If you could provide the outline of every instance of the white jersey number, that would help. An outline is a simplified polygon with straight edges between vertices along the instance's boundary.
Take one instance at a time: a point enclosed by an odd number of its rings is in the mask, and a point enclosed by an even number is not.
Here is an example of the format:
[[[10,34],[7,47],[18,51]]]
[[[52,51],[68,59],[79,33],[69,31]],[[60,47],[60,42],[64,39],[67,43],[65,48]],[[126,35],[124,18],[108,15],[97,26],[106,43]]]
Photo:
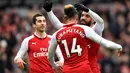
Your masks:
[[[76,45],[76,40],[78,39],[74,38],[73,39],[71,51],[71,53],[78,53],[78,56],[81,56],[82,48],[80,48],[80,45]],[[69,49],[68,48],[67,41],[66,40],[62,40],[62,44],[64,44],[65,50],[68,58],[69,57],[70,57]],[[75,49],[75,46],[77,46],[77,49]]]

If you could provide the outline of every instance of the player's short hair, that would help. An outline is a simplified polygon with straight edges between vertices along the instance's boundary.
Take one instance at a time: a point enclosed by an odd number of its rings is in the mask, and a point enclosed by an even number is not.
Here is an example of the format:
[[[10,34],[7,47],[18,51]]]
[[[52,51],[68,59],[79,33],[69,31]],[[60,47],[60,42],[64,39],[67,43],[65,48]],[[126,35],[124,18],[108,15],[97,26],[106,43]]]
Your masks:
[[[64,7],[64,13],[67,18],[72,18],[78,15],[78,13],[74,6],[70,4],[66,5]]]
[[[36,17],[43,16],[42,14],[35,14],[32,19],[34,25],[35,23],[36,25]]]

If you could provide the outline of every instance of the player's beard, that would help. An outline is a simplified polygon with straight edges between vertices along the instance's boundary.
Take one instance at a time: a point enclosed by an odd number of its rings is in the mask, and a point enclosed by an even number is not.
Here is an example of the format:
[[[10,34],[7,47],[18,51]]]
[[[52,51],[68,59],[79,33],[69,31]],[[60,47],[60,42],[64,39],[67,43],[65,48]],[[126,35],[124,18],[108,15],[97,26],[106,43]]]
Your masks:
[[[79,22],[83,25],[91,26],[91,23],[93,22],[89,21],[87,22],[83,19]]]
[[[45,28],[47,27],[41,27],[37,28],[37,31],[43,33],[41,32],[45,32]]]

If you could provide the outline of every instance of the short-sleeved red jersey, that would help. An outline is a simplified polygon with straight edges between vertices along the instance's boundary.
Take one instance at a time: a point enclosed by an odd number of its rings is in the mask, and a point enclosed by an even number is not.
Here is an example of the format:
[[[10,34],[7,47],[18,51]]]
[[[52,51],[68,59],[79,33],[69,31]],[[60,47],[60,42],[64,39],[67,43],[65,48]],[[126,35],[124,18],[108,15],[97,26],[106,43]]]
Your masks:
[[[74,24],[69,24],[71,25],[66,25],[56,33],[56,39],[62,52],[64,59],[64,63],[63,72],[67,73],[71,72],[72,73],[77,73],[75,72],[82,73],[92,73],[92,72],[89,65],[88,56],[88,48],[87,44],[89,43],[85,42],[88,40],[86,37],[84,29],[78,26],[74,26]]]

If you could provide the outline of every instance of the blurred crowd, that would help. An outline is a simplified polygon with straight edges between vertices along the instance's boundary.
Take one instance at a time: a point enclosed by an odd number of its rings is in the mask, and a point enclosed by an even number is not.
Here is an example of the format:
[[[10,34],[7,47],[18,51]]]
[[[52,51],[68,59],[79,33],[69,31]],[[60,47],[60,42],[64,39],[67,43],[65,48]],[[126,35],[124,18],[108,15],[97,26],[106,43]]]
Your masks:
[[[116,50],[115,52],[114,50],[101,47],[98,55],[98,62],[102,73],[130,73],[130,1],[128,0],[119,0],[121,1],[115,0],[90,0],[92,1],[86,0],[82,0],[80,2],[82,3],[86,6],[91,9],[102,17],[104,21],[105,28],[103,33],[103,37],[109,40],[111,40],[122,45],[123,47],[123,49],[122,56],[118,57],[116,54]],[[36,14],[37,13],[43,13],[45,16],[47,20],[47,25],[46,32],[51,35],[52,34],[57,30],[52,26],[52,25],[48,19],[44,9],[42,9],[40,4],[24,5],[25,4],[15,5],[7,5],[9,4],[5,5],[0,7],[0,73],[27,73],[28,69],[28,66],[22,71],[18,69],[18,67],[14,64],[13,60],[19,49],[22,41],[23,41],[24,38],[32,34],[33,33],[32,22],[32,16]],[[63,10],[65,0],[59,0],[59,4],[58,2],[54,4],[53,9],[53,10],[55,14],[60,20],[62,23],[63,13],[64,15]]]

